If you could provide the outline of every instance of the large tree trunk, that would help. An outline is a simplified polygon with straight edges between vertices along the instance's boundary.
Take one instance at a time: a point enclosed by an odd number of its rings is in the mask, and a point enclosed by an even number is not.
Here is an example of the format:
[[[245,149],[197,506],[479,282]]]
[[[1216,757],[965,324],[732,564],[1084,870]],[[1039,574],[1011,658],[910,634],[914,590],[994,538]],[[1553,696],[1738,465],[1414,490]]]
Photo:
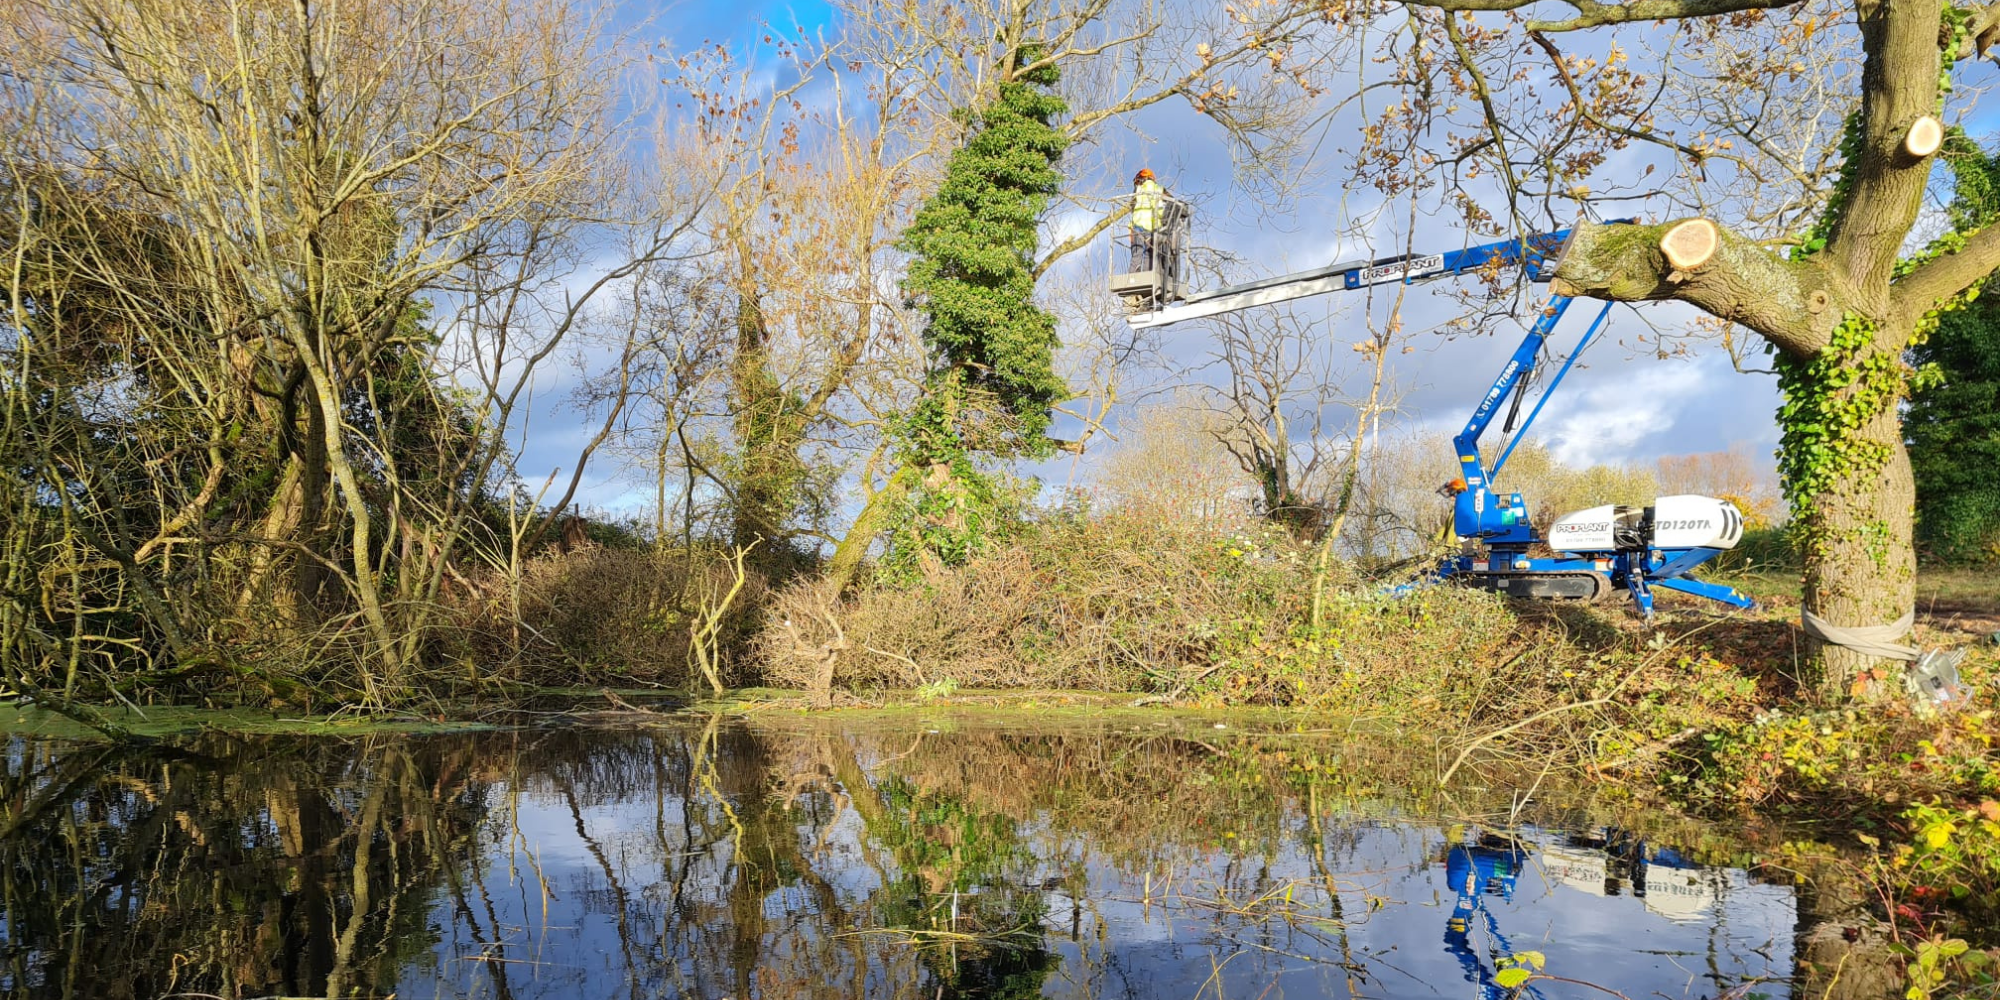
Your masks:
[[[1554,270],[1555,292],[1620,300],[1680,300],[1752,329],[1773,344],[1783,358],[1787,396],[1785,469],[1805,563],[1803,608],[1829,624],[1845,628],[1879,627],[1897,622],[1914,607],[1914,484],[1899,422],[1904,369],[1899,358],[1917,320],[1897,316],[1898,308],[1855,290],[1819,256],[1790,260],[1705,220],[1692,219],[1650,226],[1582,223]],[[1835,700],[1847,696],[1863,671],[1892,662],[1808,637],[1807,682]],[[1856,240],[1869,231],[1850,226]]]
[[[1805,610],[1834,625],[1845,627],[1883,626],[1897,621],[1915,606],[1915,560],[1912,538],[1915,491],[1910,461],[1902,439],[1899,409],[1893,402],[1856,430],[1850,440],[1865,447],[1883,449],[1888,457],[1881,464],[1861,466],[1817,496],[1799,526],[1805,563],[1803,602]],[[1814,641],[1809,649],[1807,681],[1817,683],[1823,694],[1835,700],[1848,696],[1864,671],[1894,663],[1839,646]]]

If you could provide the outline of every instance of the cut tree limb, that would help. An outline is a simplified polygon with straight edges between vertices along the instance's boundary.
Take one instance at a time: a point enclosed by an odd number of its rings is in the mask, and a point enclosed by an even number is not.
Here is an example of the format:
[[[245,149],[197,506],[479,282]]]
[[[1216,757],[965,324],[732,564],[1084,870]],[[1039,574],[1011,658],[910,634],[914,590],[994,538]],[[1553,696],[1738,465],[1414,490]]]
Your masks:
[[[1912,125],[1906,134],[1903,145],[1904,152],[1913,158],[1922,159],[1935,153],[1942,144],[1944,133],[1942,125],[1933,117],[1926,115],[1918,118]]]
[[[1691,271],[1702,266],[1714,256],[1720,242],[1717,226],[1708,220],[1697,218],[1678,223],[1667,230],[1660,239],[1660,248],[1667,260],[1676,270]]]
[[[1842,309],[1828,306],[1846,301],[1825,270],[1813,261],[1788,261],[1759,244],[1700,218],[1649,225],[1578,222],[1567,250],[1553,271],[1560,292],[1617,301],[1680,300],[1751,329],[1792,355],[1810,356],[1826,344]],[[1668,248],[1682,256],[1682,266],[1672,260]],[[1699,252],[1712,235],[1713,244],[1704,254]]]

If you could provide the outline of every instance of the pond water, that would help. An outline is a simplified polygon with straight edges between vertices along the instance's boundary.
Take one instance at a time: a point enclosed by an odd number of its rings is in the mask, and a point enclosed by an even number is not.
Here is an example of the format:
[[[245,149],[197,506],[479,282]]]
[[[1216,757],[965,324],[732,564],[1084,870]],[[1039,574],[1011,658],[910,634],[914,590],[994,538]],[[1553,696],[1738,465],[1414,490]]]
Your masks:
[[[1789,996],[1801,919],[1793,889],[1731,866],[1748,857],[1728,836],[1685,822],[1652,822],[1551,792],[1427,795],[1398,787],[1398,769],[1431,752],[1364,752],[1330,738],[1189,720],[1000,724],[945,715],[863,723],[655,716],[603,725],[349,739],[204,735],[137,751],[16,737],[0,760],[0,996],[44,998],[345,996],[414,998],[1173,997],[1501,997],[1509,964],[1547,963],[1523,997],[1648,997]]]

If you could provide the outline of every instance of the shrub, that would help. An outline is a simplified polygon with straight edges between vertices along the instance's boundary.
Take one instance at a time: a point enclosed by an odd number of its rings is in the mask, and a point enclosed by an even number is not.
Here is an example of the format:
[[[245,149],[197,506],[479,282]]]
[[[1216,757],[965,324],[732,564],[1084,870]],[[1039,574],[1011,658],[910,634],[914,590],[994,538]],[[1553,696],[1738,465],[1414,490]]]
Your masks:
[[[1467,719],[1483,715],[1505,696],[1507,685],[1488,683],[1522,644],[1519,623],[1504,600],[1487,593],[1456,588],[1426,588],[1401,598],[1351,586],[1333,593],[1317,630],[1304,615],[1296,617],[1276,636],[1238,632],[1218,651],[1217,670],[1204,689],[1224,701],[1308,706],[1353,715]]]
[[[1221,637],[1246,627],[1281,630],[1294,612],[1293,573],[1274,557],[1181,525],[1120,513],[1095,516],[1071,511],[1028,523],[1008,542],[958,567],[925,566],[912,584],[878,577],[841,602],[828,601],[814,582],[799,582],[776,595],[768,623],[756,644],[758,661],[770,683],[812,687],[825,648],[839,647],[834,680],[838,685],[911,687],[951,678],[961,687],[1084,687],[1107,690],[1169,690],[1188,681],[1207,664]]]
[[[689,626],[703,594],[726,586],[731,571],[721,550],[697,547],[694,551],[615,548],[589,544],[537,557],[522,567],[518,624],[512,616],[504,580],[493,574],[477,581],[461,601],[460,616],[469,639],[465,654],[475,673],[499,672],[506,679],[538,684],[652,683],[678,687],[690,685]],[[753,572],[726,621],[719,645],[725,651],[742,649],[768,591],[763,579]],[[731,677],[736,684],[754,679],[740,674]],[[730,666],[740,666],[740,657],[732,657]]]
[[[1974,802],[2000,795],[2000,761],[1993,748],[2000,726],[1991,710],[1966,710],[1938,717],[1921,716],[1896,702],[1817,712],[1768,711],[1741,725],[1720,728],[1706,737],[1709,749],[1696,782],[1703,793],[1725,802],[1810,805],[1852,817],[1888,821],[1914,801]]]
[[[1010,544],[955,568],[931,567],[913,586],[878,577],[837,603],[809,582],[776,593],[754,656],[768,682],[817,690],[831,657],[833,686],[916,688],[949,682],[961,688],[1073,688],[1154,693],[1205,703],[1307,706],[1352,714],[1427,720],[1517,719],[1588,688],[1592,675],[1550,666],[1570,656],[1559,643],[1536,643],[1546,628],[1525,626],[1503,599],[1481,592],[1441,586],[1391,598],[1337,566],[1319,627],[1311,623],[1312,553],[1272,526],[1224,536],[1123,509],[1102,514],[1062,513],[1029,524]]]
[[[1902,814],[1902,822],[1911,834],[1912,842],[1898,847],[1893,865],[1906,871],[1911,880],[1990,911],[1994,906],[1996,892],[2000,892],[2000,801],[1985,797],[1975,804],[1959,807],[1930,803],[1913,805]]]

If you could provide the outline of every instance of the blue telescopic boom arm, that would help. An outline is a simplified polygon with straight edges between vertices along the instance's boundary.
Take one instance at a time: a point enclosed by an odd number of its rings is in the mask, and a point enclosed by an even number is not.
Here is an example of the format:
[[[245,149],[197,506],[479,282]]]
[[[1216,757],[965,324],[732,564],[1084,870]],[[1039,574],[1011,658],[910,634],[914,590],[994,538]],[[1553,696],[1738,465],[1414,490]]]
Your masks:
[[[1553,296],[1476,407],[1463,430],[1453,438],[1453,445],[1462,470],[1463,482],[1471,486],[1491,485],[1493,474],[1485,469],[1478,447],[1479,440],[1501,408],[1533,369],[1549,334],[1564,314],[1572,299],[1566,296]]]
[[[1490,486],[1553,392],[1570,370],[1575,361],[1602,328],[1613,303],[1606,302],[1543,392],[1527,419],[1522,423],[1490,471],[1484,468],[1478,442],[1501,406],[1531,371],[1548,337],[1573,300],[1569,296],[1553,296],[1479,404],[1464,429],[1452,439],[1466,484],[1477,486],[1483,482]]]
[[[1340,265],[1344,288],[1353,289],[1375,284],[1397,281],[1408,283],[1461,274],[1491,266],[1524,266],[1531,281],[1547,281],[1572,231],[1565,229],[1546,234],[1540,234],[1430,255],[1402,255],[1377,259],[1364,264]]]
[[[1332,292],[1393,283],[1409,284],[1499,267],[1522,266],[1531,282],[1547,282],[1566,247],[1573,230],[1566,229],[1435,254],[1407,254],[1357,261],[1217,289],[1153,311],[1134,314],[1128,320],[1135,327],[1159,326]],[[1473,486],[1490,483],[1575,359],[1601,329],[1609,304],[1583,336],[1491,472],[1484,467],[1477,443],[1501,407],[1533,369],[1548,336],[1571,303],[1569,296],[1553,296],[1453,442],[1466,484]]]
[[[1567,229],[1436,254],[1409,254],[1349,262],[1226,287],[1192,295],[1179,302],[1128,316],[1128,323],[1135,328],[1160,326],[1343,290],[1352,290],[1380,284],[1412,283],[1459,275],[1489,267],[1524,266],[1531,280],[1546,281],[1572,230]]]

